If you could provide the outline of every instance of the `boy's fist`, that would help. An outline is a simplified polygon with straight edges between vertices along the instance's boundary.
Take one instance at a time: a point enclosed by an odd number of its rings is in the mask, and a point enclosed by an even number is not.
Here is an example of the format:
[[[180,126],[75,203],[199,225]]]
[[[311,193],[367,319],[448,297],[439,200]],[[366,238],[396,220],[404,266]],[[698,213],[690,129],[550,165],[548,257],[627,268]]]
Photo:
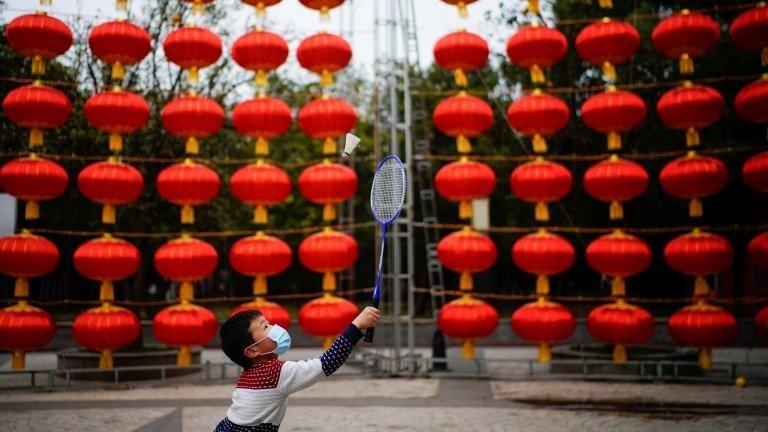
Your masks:
[[[375,327],[379,325],[380,317],[380,311],[374,307],[368,306],[354,319],[352,323],[361,331],[371,327]]]

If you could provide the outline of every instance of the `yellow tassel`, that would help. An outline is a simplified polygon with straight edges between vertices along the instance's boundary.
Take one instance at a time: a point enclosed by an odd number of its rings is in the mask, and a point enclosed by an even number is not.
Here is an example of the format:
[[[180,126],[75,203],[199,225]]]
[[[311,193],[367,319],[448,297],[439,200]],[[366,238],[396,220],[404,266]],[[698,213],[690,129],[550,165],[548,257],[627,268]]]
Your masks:
[[[698,131],[696,131],[696,129],[691,127],[686,130],[686,143],[687,147],[695,147],[700,145],[700,137]]]
[[[322,149],[323,155],[335,155],[337,152],[337,140],[331,137],[328,137],[324,140]]]
[[[533,149],[535,153],[546,153],[548,149],[546,140],[543,136],[539,134],[535,134],[532,139]]]
[[[703,207],[702,203],[700,199],[692,199],[689,203],[689,216],[692,217],[701,217],[703,214]]]
[[[337,286],[336,285],[336,278],[334,272],[326,272],[323,274],[322,285],[323,291],[331,293],[336,291]]]
[[[261,19],[265,18],[266,14],[266,7],[263,2],[259,2],[255,7],[256,16],[260,19]]]
[[[536,281],[536,295],[542,297],[548,296],[550,291],[550,286],[548,276],[544,275],[538,275]]]
[[[35,220],[39,219],[40,213],[39,206],[38,202],[34,201],[27,201],[25,208],[25,220]]]
[[[324,351],[329,349],[333,343],[334,339],[335,338],[329,337],[323,339],[322,348]]]
[[[45,67],[45,63],[41,56],[35,55],[32,60],[31,71],[32,75],[41,75],[45,74],[46,69]]]
[[[761,63],[763,67],[768,66],[768,47],[764,47],[761,51]]]
[[[545,77],[543,70],[537,65],[533,65],[530,69],[530,73],[532,82],[535,84],[544,84],[546,80]]]
[[[609,132],[607,135],[607,147],[609,151],[614,150],[620,150],[622,146],[622,139],[620,134],[616,132]]]
[[[179,348],[177,359],[177,365],[182,367],[191,366],[192,361],[191,360],[191,351],[190,347],[184,346]]]
[[[267,140],[261,137],[259,137],[256,142],[255,147],[255,154],[258,156],[267,156],[269,153],[269,144]]]
[[[45,6],[50,6],[52,4],[52,0],[40,0],[40,5]]]
[[[617,297],[624,297],[626,294],[626,286],[623,277],[617,276],[612,279],[612,296]]]
[[[189,154],[193,154],[195,155],[199,154],[199,141],[194,137],[188,137],[185,144],[185,152]]]
[[[601,8],[608,9],[612,8],[612,0],[599,0],[599,4]]]
[[[99,369],[104,370],[108,370],[113,369],[113,354],[111,350],[102,350],[100,354],[99,365]]]
[[[193,3],[193,5],[192,9],[194,14],[198,15],[202,15],[204,11],[204,6],[202,2],[198,0]]]
[[[257,205],[254,209],[254,215],[253,222],[260,225],[267,224],[268,220],[268,211],[266,206],[261,205]]]
[[[539,14],[540,12],[539,3],[538,5],[538,0],[528,0],[528,11],[532,13]]]
[[[538,351],[537,360],[542,363],[547,363],[551,362],[552,358],[550,347],[547,343],[540,343],[538,346]]]
[[[264,70],[257,70],[257,71],[254,77],[254,85],[257,87],[266,87],[268,83],[267,75]]]
[[[549,210],[547,204],[544,202],[537,202],[535,205],[535,221],[549,221]]]
[[[619,220],[623,219],[624,214],[623,207],[621,203],[617,201],[611,201],[609,209],[610,220]]]
[[[114,303],[114,288],[112,282],[107,281],[103,281],[100,286],[100,290],[99,299],[101,302],[105,302]]]
[[[706,281],[705,277],[701,276],[697,276],[695,279],[694,290],[694,298],[697,299],[701,298],[706,297],[709,292],[710,288],[707,281]]]
[[[191,206],[187,205],[183,205],[181,211],[181,223],[184,224],[193,224],[195,220],[194,213],[194,208]]]
[[[462,69],[458,69],[454,70],[454,78],[455,82],[458,87],[467,87],[468,85],[468,79],[466,75]]]
[[[35,147],[42,146],[44,142],[43,130],[39,128],[30,128],[29,143],[30,147]]]
[[[188,75],[188,80],[190,84],[197,84],[199,81],[199,72],[198,67],[194,67],[189,68]]]
[[[118,11],[126,11],[127,9],[128,0],[117,0],[116,3],[116,7]]]
[[[469,272],[461,272],[460,275],[460,284],[459,286],[461,291],[471,291],[473,288],[473,278],[471,273]]]
[[[21,350],[14,350],[12,353],[12,359],[11,370],[18,370],[25,369],[25,352]]]
[[[463,135],[459,135],[456,139],[457,151],[462,154],[471,153],[472,149],[471,141],[467,137]]]
[[[194,298],[194,287],[192,283],[188,281],[181,282],[179,293],[179,300],[183,303],[187,303],[191,302]]]
[[[118,152],[122,151],[123,141],[122,135],[119,133],[111,133],[109,136],[109,150],[113,152]]]
[[[111,69],[111,79],[114,80],[122,80],[124,77],[125,70],[121,62],[117,61],[117,62],[113,63]]]
[[[334,81],[333,79],[333,75],[326,69],[324,69],[321,74],[320,85],[320,87],[326,87],[332,85]]]
[[[472,203],[471,201],[461,201],[459,204],[459,218],[462,219],[471,219],[473,214]]]
[[[110,205],[104,205],[102,208],[102,223],[105,224],[114,225],[116,222],[116,210],[114,206]]]
[[[626,363],[628,358],[626,346],[618,344],[614,346],[613,355],[613,361],[620,364],[622,363]]]
[[[467,19],[468,17],[468,12],[466,4],[462,1],[461,1],[457,3],[458,13],[459,13],[459,17],[463,19]]]
[[[474,359],[475,357],[475,345],[473,341],[471,340],[464,340],[462,346],[462,358],[465,359]]]
[[[690,55],[686,53],[681,56],[679,60],[679,70],[682,75],[692,75],[694,72],[694,65],[693,60]]]
[[[261,296],[265,296],[267,293],[267,278],[263,275],[257,275],[254,280],[252,288],[253,288],[253,295],[258,297]]]
[[[606,61],[602,65],[602,70],[603,76],[605,80],[611,82],[615,82],[617,78],[617,76],[615,68],[611,63]]]
[[[325,204],[323,208],[323,221],[332,221],[336,219],[336,209],[335,205],[331,204]]]
[[[18,298],[29,298],[29,287],[27,278],[18,278],[15,280],[14,291],[14,296]]]
[[[702,370],[709,370],[712,368],[712,364],[711,349],[709,348],[700,348],[699,353],[699,365]]]

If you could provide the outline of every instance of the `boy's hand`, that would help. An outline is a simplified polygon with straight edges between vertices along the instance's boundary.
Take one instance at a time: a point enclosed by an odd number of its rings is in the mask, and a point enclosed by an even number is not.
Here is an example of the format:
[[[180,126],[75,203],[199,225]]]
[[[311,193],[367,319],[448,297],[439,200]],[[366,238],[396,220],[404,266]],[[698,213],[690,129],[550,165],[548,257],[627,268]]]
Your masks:
[[[355,318],[352,322],[356,327],[362,331],[366,329],[371,327],[375,327],[379,325],[380,317],[380,311],[374,307],[368,306]]]

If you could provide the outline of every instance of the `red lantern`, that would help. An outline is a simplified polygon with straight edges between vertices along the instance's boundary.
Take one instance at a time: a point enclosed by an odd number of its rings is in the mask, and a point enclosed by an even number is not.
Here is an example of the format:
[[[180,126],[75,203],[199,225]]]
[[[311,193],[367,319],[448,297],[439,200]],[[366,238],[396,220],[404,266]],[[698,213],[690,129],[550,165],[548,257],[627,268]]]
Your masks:
[[[724,271],[731,267],[734,253],[730,242],[724,237],[702,231],[698,228],[694,228],[690,233],[679,236],[668,243],[664,250],[664,258],[668,265],[677,271],[696,278],[694,296],[699,297],[709,294],[709,287],[704,276]]]
[[[175,164],[163,169],[159,174],[156,182],[158,191],[162,198],[174,204],[181,206],[181,224],[194,224],[194,206],[207,203],[214,199],[218,193],[220,186],[220,178],[216,172],[204,165],[196,163],[189,159],[185,159],[183,163]]]
[[[627,303],[620,299],[613,303],[599,306],[591,311],[587,318],[587,327],[590,334],[598,341],[614,344],[613,359],[615,363],[625,363],[627,359],[626,345],[637,345],[647,343],[653,335],[655,328],[653,317],[646,309]]]
[[[332,293],[336,288],[336,282],[334,274],[352,266],[358,258],[358,245],[356,240],[346,233],[335,231],[327,226],[323,231],[310,235],[300,243],[298,251],[299,259],[303,266],[315,272],[323,273],[323,291]]]
[[[459,15],[462,19],[466,19],[468,17],[467,6],[468,5],[473,3],[478,0],[441,0],[448,4],[456,6],[458,10]]]
[[[102,237],[90,240],[77,248],[74,254],[74,265],[78,272],[90,279],[101,281],[100,301],[114,302],[113,281],[124,279],[134,274],[139,268],[141,261],[139,250],[132,244],[124,240],[112,237],[112,235],[105,233]]]
[[[137,94],[116,87],[111,90],[93,95],[85,103],[83,111],[90,125],[104,132],[109,133],[109,151],[121,152],[123,143],[122,134],[130,133],[142,128],[148,123],[150,115],[150,107],[146,100]]]
[[[26,157],[19,158],[6,163],[0,170],[0,185],[5,192],[21,200],[27,201],[25,209],[25,219],[39,219],[39,206],[38,202],[53,199],[61,195],[65,191],[68,181],[68,176],[65,170],[59,165],[49,160],[38,157],[33,153]]]
[[[487,42],[480,36],[462,29],[456,32],[451,33],[439,39],[435,45],[433,51],[435,62],[442,68],[453,72],[455,80],[457,86],[464,87],[468,86],[466,72],[471,72],[482,68],[486,64],[489,54],[489,47]]]
[[[358,309],[355,304],[347,300],[325,293],[321,298],[315,299],[303,305],[299,312],[298,321],[300,328],[305,332],[313,336],[324,339],[323,348],[325,349],[330,348],[334,338],[343,332],[346,328],[358,314]]]
[[[475,349],[474,340],[490,336],[498,326],[499,315],[495,308],[489,304],[481,300],[473,298],[469,294],[465,294],[462,298],[456,299],[446,304],[440,309],[437,321],[438,328],[447,336],[462,340],[462,358],[471,359],[475,357]]]
[[[662,187],[666,193],[677,198],[690,200],[689,213],[691,217],[701,217],[703,213],[701,199],[716,194],[724,188],[728,181],[728,171],[724,163],[717,158],[699,155],[693,151],[689,151],[686,156],[676,159],[669,163],[662,169],[659,178]]]
[[[260,160],[255,163],[243,167],[234,172],[230,180],[230,188],[233,195],[239,200],[254,207],[254,215],[253,222],[257,224],[266,224],[268,220],[267,207],[283,202],[291,192],[291,182],[287,173],[281,169],[266,162]]]
[[[556,201],[567,195],[572,185],[572,176],[569,170],[564,166],[537,156],[535,160],[519,166],[512,171],[510,178],[510,184],[513,194],[524,201],[535,203],[535,220],[540,221],[549,221],[549,211],[547,203]]]
[[[281,0],[241,0],[242,2],[255,7],[257,16],[262,17],[266,16],[266,8],[280,3]]]
[[[310,102],[302,107],[298,114],[298,126],[305,134],[314,139],[323,140],[323,154],[329,155],[338,153],[336,139],[344,135],[355,127],[357,120],[357,115],[353,106],[344,100],[333,98],[325,95],[320,98]]]
[[[71,103],[64,93],[54,88],[44,85],[39,81],[35,81],[33,84],[19,87],[9,92],[3,100],[3,112],[12,122],[21,127],[30,129],[29,140],[29,145],[34,147],[43,145],[43,130],[58,127],[64,124],[72,113]]]
[[[296,55],[299,62],[302,67],[321,76],[320,86],[323,87],[333,84],[333,74],[346,67],[350,62],[352,55],[352,49],[348,42],[343,38],[339,36],[322,32],[302,40],[297,49]]]
[[[559,62],[566,54],[568,45],[565,35],[557,29],[532,24],[522,27],[507,41],[506,50],[512,63],[520,67],[530,70],[531,79],[534,84],[542,84],[546,81],[543,69],[550,67]]]
[[[606,91],[592,96],[582,105],[581,114],[582,119],[586,126],[593,130],[607,135],[608,150],[621,150],[621,134],[639,126],[646,117],[646,106],[642,98],[629,91],[620,91],[610,85]]]
[[[116,206],[129,204],[137,200],[144,188],[144,182],[141,174],[136,168],[118,161],[112,157],[104,162],[99,162],[88,166],[82,170],[78,176],[78,188],[85,197],[102,205],[102,224],[115,224],[116,218]]]
[[[712,364],[711,353],[712,348],[730,343],[736,336],[738,328],[737,322],[733,315],[724,309],[699,300],[697,303],[684,307],[673,314],[668,320],[668,329],[671,337],[678,343],[685,346],[691,346],[699,348],[699,364],[702,369],[709,370]]]
[[[748,253],[752,264],[764,271],[768,271],[768,231],[753,238],[748,245]]]
[[[344,3],[344,0],[299,0],[303,5],[311,9],[319,11],[321,15],[321,20],[329,20],[329,11],[339,6]]]
[[[745,162],[742,168],[742,174],[744,182],[753,189],[764,193],[768,193],[768,152],[762,152],[752,157]]]
[[[220,38],[214,33],[207,29],[195,27],[194,25],[188,25],[170,32],[163,42],[163,49],[168,60],[182,68],[189,70],[188,81],[193,84],[199,81],[199,69],[212,65],[219,59],[222,53],[222,44]]]
[[[316,204],[323,205],[323,221],[330,221],[336,219],[336,210],[335,205],[351,198],[355,194],[357,187],[357,175],[350,167],[324,159],[322,163],[310,166],[299,175],[298,182],[298,189],[303,197]]]
[[[440,240],[437,246],[437,252],[438,258],[443,265],[452,271],[460,273],[460,289],[464,291],[471,291],[473,287],[472,273],[485,271],[495,262],[497,255],[497,248],[493,241],[487,236],[473,230],[466,226],[463,230],[454,232]]]
[[[657,112],[662,121],[668,126],[677,129],[686,130],[686,141],[688,148],[700,145],[700,139],[697,130],[712,125],[722,116],[725,104],[723,98],[718,91],[710,87],[701,85],[695,85],[689,81],[684,81],[683,85],[666,92],[659,100],[657,104]]]
[[[458,161],[452,162],[440,168],[435,176],[435,187],[439,195],[453,202],[459,202],[459,218],[469,220],[472,216],[472,201],[489,196],[492,192],[496,185],[496,176],[492,169],[484,163],[474,161],[462,156]]]
[[[255,72],[254,83],[261,88],[267,86],[267,74],[280,66],[286,61],[289,50],[287,43],[280,35],[264,30],[252,30],[236,40],[232,46],[232,50],[231,54],[236,63],[245,69]]]
[[[618,220],[623,218],[623,209],[622,202],[631,200],[639,196],[647,189],[649,177],[647,172],[643,166],[633,161],[622,159],[616,155],[612,155],[609,159],[599,162],[587,169],[584,175],[583,186],[587,193],[593,198],[610,203],[609,211],[611,220]]]
[[[24,229],[20,233],[0,238],[0,272],[16,278],[14,296],[24,298],[29,297],[28,286],[28,278],[43,276],[55,268],[59,260],[59,253],[55,244],[46,238],[31,234],[28,230]]]
[[[538,345],[538,362],[551,362],[551,357],[550,345],[568,339],[574,332],[576,325],[575,318],[569,309],[558,303],[552,302],[541,296],[537,301],[528,303],[519,308],[512,314],[510,322],[514,332],[524,340]]]
[[[31,71],[33,75],[43,75],[45,71],[45,60],[53,58],[65,53],[72,46],[73,38],[70,28],[63,22],[41,11],[34,14],[23,15],[13,19],[6,27],[5,36],[10,48],[26,57],[32,58],[32,66]]]
[[[124,77],[124,66],[129,66],[138,63],[148,55],[151,50],[151,39],[149,33],[144,29],[130,22],[123,20],[117,20],[104,23],[94,27],[89,35],[88,43],[94,56],[111,66],[111,78],[118,81]]]
[[[153,321],[153,331],[156,339],[161,343],[179,348],[177,360],[177,366],[191,366],[191,346],[205,345],[216,333],[218,328],[216,318],[212,312],[202,307],[187,302],[162,309],[155,317]]]
[[[507,111],[507,119],[509,124],[516,132],[532,137],[533,148],[536,153],[544,153],[548,150],[545,138],[554,135],[568,124],[570,117],[569,107],[560,99],[544,93],[539,89],[535,89],[531,94],[519,99],[510,105]]]
[[[625,287],[624,278],[638,274],[648,268],[651,262],[651,251],[646,242],[635,236],[627,234],[617,228],[610,234],[604,235],[593,241],[586,247],[586,257],[588,265],[600,274],[612,277],[612,296],[623,297],[625,293]]]
[[[262,299],[262,298],[258,298],[251,302],[245,303],[238,306],[230,312],[229,317],[231,317],[240,312],[244,311],[259,310],[269,323],[279,325],[285,329],[289,329],[291,325],[290,313],[284,308],[276,303],[270,302]]]
[[[75,340],[78,344],[89,350],[100,351],[99,369],[113,369],[113,351],[129,345],[135,341],[140,334],[140,321],[134,313],[128,310],[105,302],[100,306],[92,308],[77,316],[72,326],[72,333]]]
[[[702,57],[718,44],[721,32],[719,24],[709,16],[696,12],[692,12],[684,9],[679,13],[671,16],[659,22],[653,30],[651,37],[654,49],[666,57],[673,59],[679,59],[680,74],[687,75],[693,74],[694,70],[693,58]]]
[[[768,342],[768,307],[763,307],[754,318],[754,322],[755,332],[762,340]]]
[[[733,43],[743,49],[753,51],[761,51],[762,66],[768,66],[768,8],[764,2],[760,2],[756,6],[741,13],[730,25],[730,38]]]
[[[469,95],[462,91],[457,95],[441,100],[435,108],[433,115],[433,120],[436,128],[446,135],[456,138],[458,153],[468,153],[472,151],[470,139],[483,133],[493,125],[493,112],[489,104],[480,98]]]
[[[614,66],[628,61],[636,52],[640,44],[640,36],[636,28],[626,22],[614,20],[606,17],[585,27],[580,31],[575,40],[575,47],[580,57],[586,61],[601,68],[605,79],[612,82],[616,81],[616,72]]]
[[[179,238],[167,242],[157,249],[154,256],[154,263],[158,272],[167,279],[182,283],[179,297],[182,302],[188,302],[193,298],[192,283],[211,275],[218,265],[218,255],[215,248],[207,242],[195,238],[183,233]]]
[[[232,113],[232,123],[236,130],[241,134],[256,140],[255,149],[255,154],[261,156],[268,155],[269,149],[268,140],[279,137],[289,130],[292,122],[292,115],[289,106],[281,100],[259,94],[256,98],[237,104]]]
[[[18,303],[0,310],[0,349],[12,352],[11,370],[25,369],[25,352],[31,350],[43,347],[53,340],[56,333],[56,324],[52,316],[43,310],[28,304],[26,300],[20,300]]]
[[[748,121],[755,123],[768,124],[768,73],[765,73],[760,79],[749,84],[741,89],[734,100],[734,106],[739,116]]]
[[[537,276],[536,291],[539,296],[547,296],[550,290],[548,277],[562,272],[571,267],[574,261],[575,253],[574,249],[570,242],[564,238],[542,228],[536,232],[522,237],[515,242],[511,249],[511,257],[516,266],[526,272]]]
[[[267,282],[266,278],[280,273],[287,269],[291,262],[292,253],[290,247],[283,241],[278,238],[258,232],[256,235],[240,239],[232,246],[229,252],[229,263],[239,273],[255,278],[253,285],[253,292],[257,299],[266,295],[267,291]]]
[[[175,98],[163,107],[161,114],[163,126],[172,134],[186,139],[186,152],[192,154],[199,154],[199,148],[198,139],[209,137],[220,129],[224,121],[225,114],[223,109],[216,101],[191,93],[186,96]]]

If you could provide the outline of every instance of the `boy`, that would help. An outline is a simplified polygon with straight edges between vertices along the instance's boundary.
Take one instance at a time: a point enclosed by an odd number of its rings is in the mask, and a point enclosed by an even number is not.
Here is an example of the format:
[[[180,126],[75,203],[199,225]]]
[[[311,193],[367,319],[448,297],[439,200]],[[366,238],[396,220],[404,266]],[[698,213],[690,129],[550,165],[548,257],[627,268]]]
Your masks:
[[[330,348],[318,358],[300,361],[281,361],[276,358],[289,350],[291,339],[286,331],[276,324],[270,324],[259,310],[244,311],[232,316],[221,326],[220,333],[222,350],[234,362],[244,368],[232,396],[232,403],[224,418],[216,427],[215,432],[277,431],[285,413],[287,396],[310,386],[336,371],[348,357],[365,330],[379,325],[380,313],[376,308],[366,307],[334,342]]]

